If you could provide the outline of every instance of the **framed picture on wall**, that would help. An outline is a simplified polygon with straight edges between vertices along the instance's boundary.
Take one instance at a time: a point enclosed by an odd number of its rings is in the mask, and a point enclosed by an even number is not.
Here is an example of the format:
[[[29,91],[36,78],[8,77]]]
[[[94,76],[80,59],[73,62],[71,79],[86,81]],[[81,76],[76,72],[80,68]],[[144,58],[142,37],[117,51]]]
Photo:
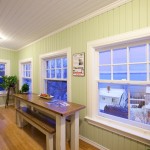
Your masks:
[[[85,53],[84,52],[82,53],[73,54],[73,76],[80,76],[81,77],[85,75]]]

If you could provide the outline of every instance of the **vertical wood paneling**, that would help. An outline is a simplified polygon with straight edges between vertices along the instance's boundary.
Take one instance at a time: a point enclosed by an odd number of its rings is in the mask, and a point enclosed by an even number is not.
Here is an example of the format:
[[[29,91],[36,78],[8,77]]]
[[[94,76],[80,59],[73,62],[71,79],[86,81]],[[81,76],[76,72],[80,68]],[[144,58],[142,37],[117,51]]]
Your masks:
[[[113,31],[114,27],[114,10],[112,10],[108,12],[108,35],[111,36],[114,34],[114,29]]]
[[[147,11],[148,11],[147,8],[147,4],[148,4],[147,0],[140,0],[140,28],[146,27],[147,25],[148,20],[147,19],[148,14]]]
[[[148,0],[148,4],[147,7],[148,11],[148,15],[146,16],[148,16],[147,21],[148,19],[148,26],[150,26],[150,0]]]
[[[120,26],[120,24],[118,23],[120,23],[119,19],[120,19],[119,15],[120,13],[120,9],[118,8],[117,7],[114,11],[114,34],[119,34]]]
[[[130,139],[126,138],[125,137],[124,145],[124,149],[127,150],[132,150],[131,147],[131,146],[130,143],[131,145],[130,141],[131,143]]]
[[[132,2],[130,2],[125,5],[126,7],[126,20],[125,18],[126,22],[125,25],[126,23],[126,31],[131,31],[132,29],[133,24],[132,20],[133,16],[132,9]]]
[[[104,37],[108,37],[108,25],[109,27],[108,22],[108,12],[107,12],[103,14],[102,13],[103,18],[103,22],[104,30]]]
[[[118,139],[118,150],[125,150],[124,147],[124,142],[125,144],[124,137],[119,136]]]
[[[103,17],[101,14],[99,17],[99,27],[100,31],[99,29],[100,38],[103,38],[104,36],[104,30]]]
[[[133,0],[133,6],[132,10],[133,16],[132,20],[133,24],[133,28],[134,30],[139,28],[140,26],[139,22],[140,24],[140,14],[139,10],[140,6],[140,2],[139,1],[141,0]]]
[[[121,5],[123,6],[120,6],[120,17],[119,15],[120,19],[119,17],[120,25],[120,33],[124,33],[126,30],[126,25],[125,27],[126,23],[126,11],[125,7],[126,9],[125,5]]]
[[[137,150],[146,150],[146,149],[145,145],[144,145],[140,143],[138,143],[137,146]]]
[[[118,141],[119,137],[117,134],[113,134],[112,139],[113,147],[112,145],[112,150],[118,150],[118,148],[119,142],[118,144],[119,140]]]
[[[137,150],[137,142],[135,141],[131,141],[131,150]]]
[[[39,55],[42,54],[55,51],[67,47],[71,47],[71,52],[72,54],[84,52],[86,57],[87,46],[87,42],[102,38],[137,29],[148,26],[150,26],[150,0],[134,0],[130,2],[119,7],[85,21],[77,25],[71,27],[61,32],[46,38],[31,45],[21,51],[17,53],[19,59],[25,59],[23,58],[33,57],[34,71],[34,92],[39,92],[39,77],[36,73],[39,72]],[[84,120],[84,116],[86,115],[86,109],[80,112],[80,118],[81,116],[80,125],[80,134],[93,141],[111,150],[147,150],[148,147],[138,142],[131,140],[130,139],[91,125]],[[72,101],[86,105],[87,93],[87,75],[85,71],[85,77],[76,77],[72,76],[71,90],[72,92]],[[85,62],[89,61],[85,56]],[[15,57],[12,53],[10,57]],[[87,71],[87,67],[85,64],[85,68]],[[0,55],[1,57],[1,50]]]

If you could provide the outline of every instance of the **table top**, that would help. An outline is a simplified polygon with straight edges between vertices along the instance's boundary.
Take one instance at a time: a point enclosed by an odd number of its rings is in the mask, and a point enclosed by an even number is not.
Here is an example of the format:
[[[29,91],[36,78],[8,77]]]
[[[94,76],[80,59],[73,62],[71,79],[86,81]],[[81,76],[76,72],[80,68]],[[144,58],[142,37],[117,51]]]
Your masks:
[[[86,106],[75,103],[69,102],[65,102],[60,100],[56,100],[52,99],[53,100],[47,100],[42,98],[36,94],[32,94],[34,93],[30,94],[13,94],[15,98],[18,98],[23,101],[29,104],[30,103],[36,105],[49,111],[53,112],[62,116],[68,116],[75,113],[75,112],[85,108],[85,107]]]

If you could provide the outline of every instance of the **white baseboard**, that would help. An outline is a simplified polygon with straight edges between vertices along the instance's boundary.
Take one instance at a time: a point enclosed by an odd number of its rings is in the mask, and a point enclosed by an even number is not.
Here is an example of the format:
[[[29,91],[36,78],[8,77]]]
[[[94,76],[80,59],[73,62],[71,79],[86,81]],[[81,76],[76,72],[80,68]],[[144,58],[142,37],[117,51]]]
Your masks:
[[[93,146],[101,150],[109,150],[109,149],[99,144],[97,144],[97,143],[90,140],[83,136],[79,135],[79,138],[85,142],[88,143]]]

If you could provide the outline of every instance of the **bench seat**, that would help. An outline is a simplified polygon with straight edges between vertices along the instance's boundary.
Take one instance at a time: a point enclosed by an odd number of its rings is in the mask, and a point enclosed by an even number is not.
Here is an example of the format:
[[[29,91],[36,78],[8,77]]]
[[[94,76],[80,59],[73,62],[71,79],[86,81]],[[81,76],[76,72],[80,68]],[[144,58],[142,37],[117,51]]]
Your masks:
[[[33,126],[38,129],[43,133],[46,135],[46,149],[49,150],[53,150],[55,146],[54,147],[54,143],[53,138],[56,132],[56,125],[55,120],[51,119],[51,118],[41,114],[33,111],[26,107],[23,107],[19,109],[16,109],[17,121],[20,127],[24,126],[23,125],[23,122],[24,120],[29,123]]]

